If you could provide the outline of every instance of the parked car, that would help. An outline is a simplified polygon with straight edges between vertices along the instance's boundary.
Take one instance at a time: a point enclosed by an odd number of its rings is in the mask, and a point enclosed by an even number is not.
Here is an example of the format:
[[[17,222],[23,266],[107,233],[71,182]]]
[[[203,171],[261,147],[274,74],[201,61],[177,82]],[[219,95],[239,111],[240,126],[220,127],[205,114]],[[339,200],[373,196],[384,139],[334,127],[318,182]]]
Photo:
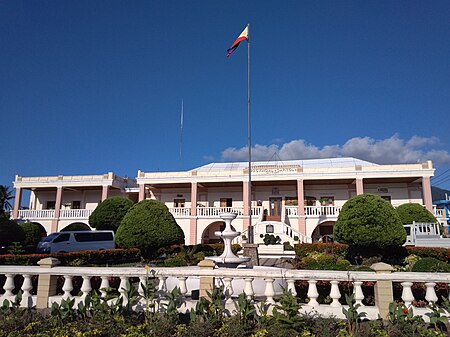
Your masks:
[[[115,249],[114,231],[104,231],[73,231],[55,232],[42,239],[37,246],[37,252],[42,253],[71,252],[85,250],[98,250]]]

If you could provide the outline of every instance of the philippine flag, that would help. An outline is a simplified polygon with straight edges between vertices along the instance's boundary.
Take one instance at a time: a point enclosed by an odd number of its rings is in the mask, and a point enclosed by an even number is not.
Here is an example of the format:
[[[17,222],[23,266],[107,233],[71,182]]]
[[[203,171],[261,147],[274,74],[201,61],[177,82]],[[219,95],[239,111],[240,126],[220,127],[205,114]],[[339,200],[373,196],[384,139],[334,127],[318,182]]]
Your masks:
[[[227,50],[227,57],[229,57],[236,49],[239,45],[241,41],[246,40],[248,41],[248,24],[246,27],[236,40],[234,42],[230,48],[228,49]]]

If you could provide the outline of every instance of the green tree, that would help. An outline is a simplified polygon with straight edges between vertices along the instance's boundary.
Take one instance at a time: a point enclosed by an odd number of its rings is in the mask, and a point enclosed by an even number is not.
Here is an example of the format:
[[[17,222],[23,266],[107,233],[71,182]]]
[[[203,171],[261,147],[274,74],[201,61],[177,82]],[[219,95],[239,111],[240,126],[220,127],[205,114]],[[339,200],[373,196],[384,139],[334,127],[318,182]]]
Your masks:
[[[10,246],[14,242],[18,242],[23,243],[25,240],[25,234],[22,228],[15,222],[4,217],[0,217],[0,247],[6,247]]]
[[[400,246],[406,241],[406,232],[397,213],[391,205],[379,196],[368,194],[364,194],[353,197],[344,204],[334,227],[334,237],[338,242],[360,247],[383,248]]]
[[[12,209],[13,207],[10,201],[14,199],[13,192],[9,186],[1,185],[0,186],[0,216],[2,217],[6,217],[6,212]]]
[[[37,244],[45,234],[46,233],[45,228],[41,225],[37,223],[31,222],[26,222],[28,223],[23,223],[19,225],[21,227],[25,234],[25,238],[24,245],[34,246],[38,245]]]
[[[176,222],[173,216],[162,202],[154,200],[144,200],[134,205],[128,212],[123,219],[117,231],[115,239],[117,244],[123,248],[139,248],[144,256],[151,257],[157,254],[158,249],[171,245],[184,243],[184,232]]]
[[[123,197],[112,197],[105,200],[99,204],[90,216],[89,221],[90,226],[99,230],[112,230],[116,232],[123,218],[128,211],[133,205],[133,201],[127,198]]]
[[[428,223],[436,223],[437,220],[432,213],[428,211],[425,207],[417,203],[406,203],[408,204],[403,204],[396,208],[396,211],[400,218],[400,219],[404,225],[413,223],[413,221],[417,222]]]

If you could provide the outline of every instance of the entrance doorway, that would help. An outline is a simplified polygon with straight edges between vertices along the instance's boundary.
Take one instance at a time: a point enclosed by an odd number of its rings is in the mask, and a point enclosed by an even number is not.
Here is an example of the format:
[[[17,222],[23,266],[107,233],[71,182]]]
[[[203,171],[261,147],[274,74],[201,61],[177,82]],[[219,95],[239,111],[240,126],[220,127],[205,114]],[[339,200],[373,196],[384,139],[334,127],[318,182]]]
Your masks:
[[[281,221],[282,203],[282,198],[280,197],[272,197],[270,198],[269,199],[269,213],[266,219],[268,221]]]

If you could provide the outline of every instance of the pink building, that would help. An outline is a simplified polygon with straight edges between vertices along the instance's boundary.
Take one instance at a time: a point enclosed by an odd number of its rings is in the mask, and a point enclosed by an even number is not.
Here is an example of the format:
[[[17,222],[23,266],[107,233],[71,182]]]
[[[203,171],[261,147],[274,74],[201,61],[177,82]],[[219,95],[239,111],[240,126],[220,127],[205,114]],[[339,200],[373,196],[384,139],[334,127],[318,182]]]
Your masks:
[[[13,213],[13,218],[41,223],[49,233],[58,230],[73,222],[88,223],[88,216],[101,200],[114,195],[124,195],[136,201],[148,198],[159,200],[166,204],[178,223],[184,229],[187,244],[217,242],[214,232],[223,225],[218,215],[223,212],[234,212],[238,214],[232,225],[245,235],[250,224],[248,198],[250,191],[248,180],[248,163],[212,163],[189,171],[173,172],[149,172],[139,171],[135,180],[120,178],[111,173],[96,176],[16,177],[14,184],[17,196]],[[404,203],[420,203],[433,212],[430,178],[434,173],[431,161],[419,164],[380,165],[352,158],[332,158],[332,159],[298,160],[279,162],[252,162],[251,217],[255,243],[262,242],[261,236],[267,233],[280,236],[282,241],[310,242],[332,233],[334,224],[344,203],[355,194],[370,193],[379,195],[395,207]],[[21,190],[32,190],[28,210],[19,210]]]

